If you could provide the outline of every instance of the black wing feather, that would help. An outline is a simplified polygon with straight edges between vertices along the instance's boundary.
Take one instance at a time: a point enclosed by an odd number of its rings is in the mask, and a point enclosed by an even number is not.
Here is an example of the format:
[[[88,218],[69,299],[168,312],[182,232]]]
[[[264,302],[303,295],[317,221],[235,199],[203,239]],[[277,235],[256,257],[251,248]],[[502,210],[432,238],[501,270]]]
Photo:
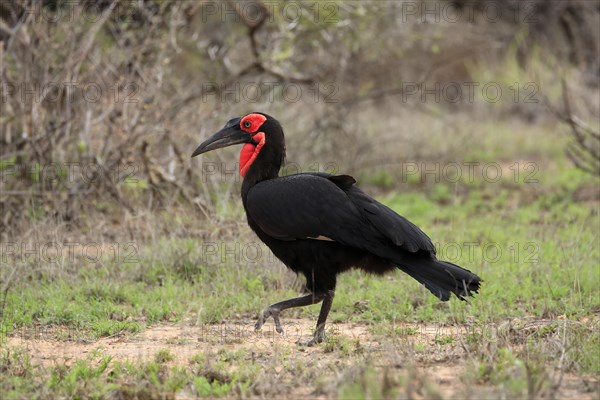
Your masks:
[[[396,258],[398,249],[411,252],[424,251],[433,254],[435,250],[431,241],[419,228],[387,207],[377,202],[354,185],[355,181],[352,177],[345,175],[337,176],[321,173],[302,173],[265,181],[257,184],[249,191],[246,203],[246,210],[249,217],[266,233],[272,237],[281,240],[292,240],[312,238],[323,236],[343,244],[367,250],[386,258]]]
[[[378,202],[369,196],[356,186],[354,186],[348,192],[348,196],[356,207],[365,211],[367,218],[375,228],[392,241],[396,245],[410,252],[415,252],[422,250],[435,254],[435,247],[430,239],[422,230],[405,218],[384,205]]]

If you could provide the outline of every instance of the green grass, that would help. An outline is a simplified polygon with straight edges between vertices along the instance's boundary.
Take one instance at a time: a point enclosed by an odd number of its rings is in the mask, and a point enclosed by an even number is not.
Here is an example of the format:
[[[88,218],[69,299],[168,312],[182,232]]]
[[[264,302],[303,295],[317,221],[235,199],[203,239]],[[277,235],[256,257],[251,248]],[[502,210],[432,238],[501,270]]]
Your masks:
[[[5,350],[0,351],[0,369],[3,374],[0,387],[4,399],[21,399],[27,393],[36,393],[39,398],[88,398],[92,399],[115,398],[171,398],[174,393],[189,397],[219,397],[236,393],[241,394],[246,392],[250,382],[257,374],[259,368],[251,368],[246,365],[235,369],[230,373],[223,373],[205,363],[188,366],[167,365],[172,356],[166,349],[158,352],[154,361],[138,363],[117,361],[103,354],[100,348],[87,357],[76,360],[72,365],[60,364],[46,369],[34,368],[26,351],[16,348],[11,351]]]
[[[272,288],[284,286],[278,281],[285,271],[281,268],[270,276],[268,270],[257,271],[257,267],[253,268],[233,267],[227,260],[227,265],[201,265],[187,260],[176,266],[168,263],[166,255],[164,261],[158,261],[151,255],[152,259],[133,264],[116,264],[109,261],[102,269],[92,268],[85,264],[74,275],[53,270],[42,274],[37,283],[27,282],[9,291],[3,323],[4,330],[9,332],[23,327],[64,326],[92,339],[124,332],[137,332],[145,326],[158,323],[181,322],[184,317],[192,317],[199,323],[211,323],[223,320],[237,313],[254,314],[269,301],[274,301],[278,295]],[[186,243],[169,241],[151,248],[173,255],[173,246]],[[285,290],[278,294],[292,295],[291,290]]]
[[[417,357],[430,357],[433,350],[455,356],[456,348],[466,348],[471,356],[463,381],[492,386],[508,397],[550,392],[552,383],[544,366],[557,364],[561,357],[565,370],[580,374],[600,374],[600,359],[598,355],[597,317],[600,310],[600,249],[598,245],[599,215],[598,201],[576,201],[575,191],[588,187],[597,188],[599,181],[571,167],[557,149],[562,143],[544,144],[544,151],[556,158],[543,160],[541,153],[531,152],[537,158],[534,183],[509,175],[493,183],[481,178],[436,183],[409,180],[390,191],[388,175],[376,175],[371,183],[389,188],[379,199],[421,227],[436,243],[439,257],[464,266],[484,278],[481,293],[468,303],[455,300],[442,304],[413,279],[399,272],[381,278],[354,271],[340,276],[330,320],[367,324],[374,337],[411,343],[419,336],[418,325],[465,326],[469,330],[464,343],[445,333],[438,333],[431,344],[417,341],[407,348]],[[94,341],[99,338],[139,333],[155,324],[208,324],[253,317],[267,304],[298,294],[302,284],[270,255],[245,225],[233,224],[234,230],[208,225],[217,233],[207,238],[158,238],[150,243],[139,243],[137,263],[105,258],[94,264],[78,260],[59,267],[22,264],[7,295],[1,329],[7,334],[47,329],[58,340]],[[257,374],[265,365],[244,349],[225,348],[213,355],[196,354],[190,365],[177,365],[170,348],[161,349],[150,361],[118,362],[100,351],[72,363],[43,368],[33,366],[26,350],[8,347],[0,352],[0,390],[7,399],[29,397],[102,398],[119,394],[131,398],[181,393],[203,397],[231,396],[246,393],[277,395],[278,391],[253,386],[257,379],[265,385],[265,377]],[[313,375],[318,366],[291,359],[285,349],[276,351],[271,371],[295,372],[298,385],[314,382],[315,393],[335,391],[340,398],[412,395],[407,383],[416,378],[422,384],[421,395],[438,396],[435,386],[419,373],[416,365],[401,371],[382,372],[359,340],[331,334],[320,350],[341,360],[363,359],[366,367],[348,372],[352,376],[331,389],[331,384]],[[486,160],[507,157],[515,149],[500,150],[492,140],[464,158]],[[219,222],[242,219],[240,203],[220,205]],[[316,320],[320,305],[285,312],[283,321],[302,315]],[[533,328],[509,326],[512,320],[547,321]],[[565,338],[568,350],[563,357],[559,343]],[[529,138],[520,145],[533,147]],[[173,346],[188,339],[171,340]],[[331,365],[327,372],[338,374]]]

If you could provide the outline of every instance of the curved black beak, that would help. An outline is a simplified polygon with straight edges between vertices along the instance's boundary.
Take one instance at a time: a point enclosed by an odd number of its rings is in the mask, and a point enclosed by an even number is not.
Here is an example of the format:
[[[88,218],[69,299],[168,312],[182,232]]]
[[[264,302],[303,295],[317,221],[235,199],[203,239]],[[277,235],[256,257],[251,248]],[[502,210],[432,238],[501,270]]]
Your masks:
[[[235,144],[248,143],[252,141],[251,135],[243,131],[239,127],[240,118],[236,118],[229,121],[224,128],[219,131],[199,145],[193,153],[191,157],[194,157],[203,153],[213,150],[233,145]]]

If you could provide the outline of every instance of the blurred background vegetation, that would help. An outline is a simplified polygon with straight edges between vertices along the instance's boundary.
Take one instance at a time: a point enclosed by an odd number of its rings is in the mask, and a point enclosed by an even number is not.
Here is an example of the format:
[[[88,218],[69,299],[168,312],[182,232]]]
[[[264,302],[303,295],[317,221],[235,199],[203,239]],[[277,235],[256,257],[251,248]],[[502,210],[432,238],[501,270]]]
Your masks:
[[[36,1],[2,0],[0,7],[0,79],[2,95],[0,168],[2,172],[1,216],[2,240],[9,240],[46,220],[70,230],[95,229],[122,235],[124,224],[147,212],[160,217],[160,209],[206,219],[225,199],[209,195],[216,187],[236,185],[235,175],[222,173],[236,169],[231,152],[190,163],[189,156],[195,145],[231,117],[257,109],[278,117],[287,132],[289,172],[314,169],[352,173],[365,185],[398,189],[408,186],[406,163],[465,161],[465,149],[482,140],[483,148],[470,161],[538,160],[544,153],[545,141],[560,141],[572,162],[593,175],[598,175],[599,4],[593,1],[371,1],[276,2],[242,1]],[[501,137],[497,125],[509,126],[522,133],[516,137]],[[411,188],[424,191],[430,185],[427,179],[416,179]],[[160,218],[152,218],[155,229],[161,229]],[[522,146],[531,139],[536,146]]]

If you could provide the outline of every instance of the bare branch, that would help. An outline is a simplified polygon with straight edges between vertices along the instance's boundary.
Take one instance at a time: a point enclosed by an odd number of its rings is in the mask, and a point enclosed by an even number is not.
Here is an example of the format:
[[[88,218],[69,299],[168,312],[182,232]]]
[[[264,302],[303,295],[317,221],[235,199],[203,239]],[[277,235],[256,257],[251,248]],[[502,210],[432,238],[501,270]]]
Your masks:
[[[560,111],[555,108],[547,98],[544,103],[559,120],[569,125],[573,142],[568,145],[565,151],[567,156],[573,163],[578,168],[585,172],[596,176],[600,176],[600,132],[595,130],[580,118],[574,115],[569,95],[568,87],[564,77],[561,81],[563,106],[564,111]]]

